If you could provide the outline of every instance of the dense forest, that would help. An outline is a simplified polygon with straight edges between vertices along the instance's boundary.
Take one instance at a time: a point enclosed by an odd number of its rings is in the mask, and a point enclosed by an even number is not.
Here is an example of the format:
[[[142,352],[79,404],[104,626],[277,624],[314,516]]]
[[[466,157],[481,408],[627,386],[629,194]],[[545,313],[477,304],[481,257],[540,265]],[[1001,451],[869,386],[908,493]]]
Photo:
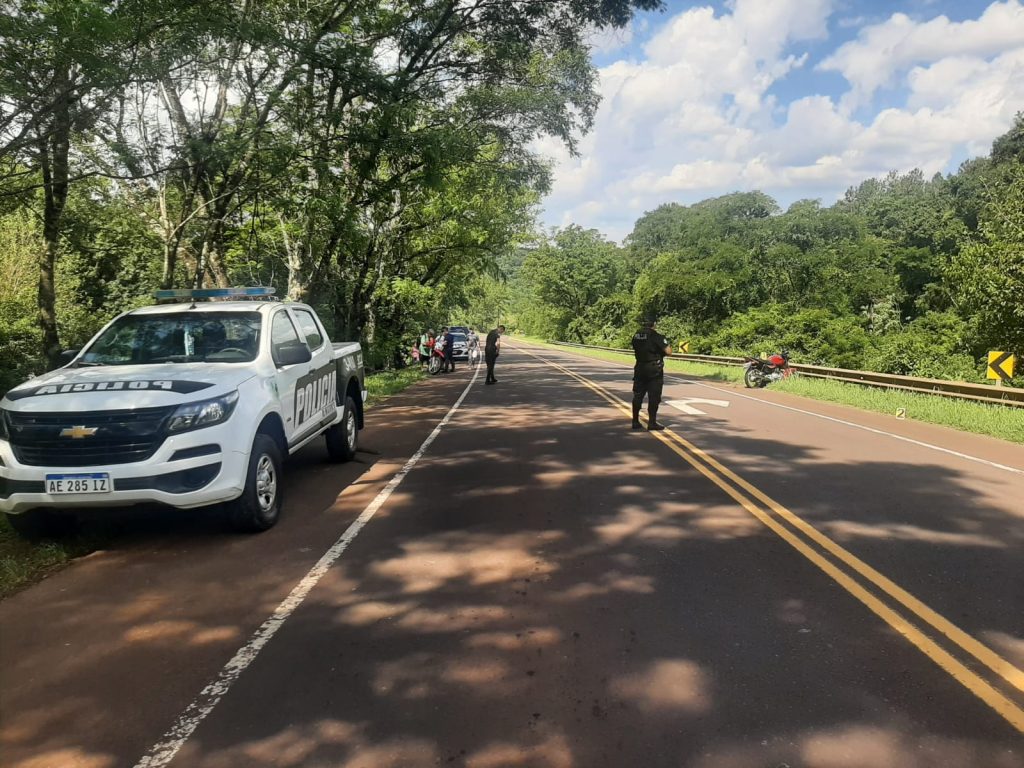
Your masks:
[[[586,36],[589,30],[626,25],[635,10],[661,8],[661,0],[409,0],[400,4],[369,0],[123,0],[0,0],[0,358],[0,391],[55,363],[62,348],[78,346],[114,314],[144,302],[155,288],[273,284],[282,295],[316,304],[335,338],[360,338],[369,345],[371,365],[387,365],[412,330],[467,304],[482,275],[497,274],[497,257],[532,237],[536,204],[549,186],[549,168],[529,147],[540,136],[556,137],[571,147],[590,126],[598,103]]]
[[[990,156],[965,162],[956,174],[927,179],[917,171],[864,181],[829,208],[812,199],[795,202],[783,212],[772,198],[758,191],[731,194],[688,206],[670,203],[642,215],[621,247],[607,241],[599,232],[573,226],[553,233],[536,246],[504,259],[506,282],[490,284],[479,306],[504,310],[509,325],[536,336],[625,347],[640,317],[650,314],[660,317],[660,330],[675,341],[689,340],[691,352],[732,355],[762,353],[788,347],[797,361],[921,376],[981,380],[987,350],[1024,351],[1024,115],[1019,115],[1010,131],[995,141]]]

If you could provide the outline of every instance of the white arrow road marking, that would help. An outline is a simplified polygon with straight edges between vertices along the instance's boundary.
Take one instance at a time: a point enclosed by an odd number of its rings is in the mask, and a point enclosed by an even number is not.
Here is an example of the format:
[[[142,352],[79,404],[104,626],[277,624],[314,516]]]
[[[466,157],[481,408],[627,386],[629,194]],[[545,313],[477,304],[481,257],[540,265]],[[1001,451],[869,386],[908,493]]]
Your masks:
[[[696,403],[711,405],[724,408],[729,406],[729,401],[698,398],[687,398],[679,400],[668,400],[667,404],[689,415],[708,415],[703,411],[690,405]]]

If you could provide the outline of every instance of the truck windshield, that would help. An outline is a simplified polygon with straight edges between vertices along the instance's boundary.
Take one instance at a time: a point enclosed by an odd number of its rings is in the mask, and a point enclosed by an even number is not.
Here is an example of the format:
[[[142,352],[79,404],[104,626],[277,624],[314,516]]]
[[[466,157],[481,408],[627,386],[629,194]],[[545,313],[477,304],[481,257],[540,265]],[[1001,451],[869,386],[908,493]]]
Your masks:
[[[193,312],[170,314],[125,316],[114,322],[82,354],[77,365],[130,365],[189,362],[245,363],[254,360],[259,350],[261,319],[259,312]]]

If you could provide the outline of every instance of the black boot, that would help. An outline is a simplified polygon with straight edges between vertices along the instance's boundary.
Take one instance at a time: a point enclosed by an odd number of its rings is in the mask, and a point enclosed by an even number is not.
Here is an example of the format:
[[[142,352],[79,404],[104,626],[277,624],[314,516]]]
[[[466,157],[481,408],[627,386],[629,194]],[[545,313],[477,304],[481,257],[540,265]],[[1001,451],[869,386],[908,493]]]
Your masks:
[[[648,431],[660,431],[665,429],[665,426],[657,422],[658,409],[656,406],[652,408],[649,408],[648,415]]]

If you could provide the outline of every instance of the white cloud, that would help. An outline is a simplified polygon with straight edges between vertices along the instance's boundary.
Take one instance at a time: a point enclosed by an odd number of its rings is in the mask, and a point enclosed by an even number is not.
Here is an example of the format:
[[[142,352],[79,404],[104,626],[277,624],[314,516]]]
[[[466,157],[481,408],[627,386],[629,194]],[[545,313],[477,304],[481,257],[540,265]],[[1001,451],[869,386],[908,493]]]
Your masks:
[[[960,156],[986,153],[993,138],[1005,131],[1024,104],[1024,28],[1014,36],[1006,30],[1024,18],[1019,0],[994,2],[977,20],[954,24],[943,17],[917,22],[898,16],[860,30],[856,39],[832,53],[825,61],[849,78],[849,93],[807,93],[778,104],[770,89],[806,62],[807,45],[824,37],[832,10],[831,0],[779,0],[771,3],[737,0],[731,13],[718,15],[710,8],[693,8],[668,19],[645,46],[643,61],[617,61],[600,70],[601,105],[593,131],[580,144],[580,157],[572,158],[555,141],[537,144],[556,162],[554,191],[545,204],[550,224],[580,223],[622,239],[642,213],[668,201],[688,203],[738,189],[762,189],[786,201],[808,196],[835,199],[850,185],[891,170],[945,171]],[[873,83],[892,84],[900,97],[889,108],[865,117],[851,113],[849,103],[882,86]],[[900,44],[886,57],[877,45],[898,27]],[[940,42],[941,35],[953,35],[959,39]],[[863,62],[874,57],[876,72]]]
[[[750,0],[737,0],[733,14],[717,16],[711,7],[694,8],[675,16],[644,48],[647,58],[630,90],[646,89],[664,103],[681,94],[712,100],[728,95],[743,114],[752,114],[760,108],[765,91],[788,72],[804,63],[803,57],[780,55],[790,42],[823,38],[832,0],[777,0],[767,3]]]
[[[1012,47],[1019,47],[1024,39],[1024,7],[1019,0],[1007,0],[991,4],[979,19],[953,23],[944,15],[920,24],[903,13],[897,13],[884,22],[863,28],[856,39],[843,45],[819,65],[822,70],[840,72],[853,87],[846,102],[849,109],[867,104],[877,89],[893,85],[898,75],[915,64],[933,62],[953,56],[989,57]]]
[[[844,17],[838,20],[838,26],[842,29],[859,27],[865,24],[868,19],[864,16],[857,16],[855,17]]]
[[[701,189],[732,183],[743,170],[743,164],[734,162],[705,160],[700,160],[690,163],[681,163],[674,166],[667,175],[659,176],[653,173],[646,173],[636,177],[630,184],[630,188],[637,193],[645,193],[649,192],[664,193]]]

